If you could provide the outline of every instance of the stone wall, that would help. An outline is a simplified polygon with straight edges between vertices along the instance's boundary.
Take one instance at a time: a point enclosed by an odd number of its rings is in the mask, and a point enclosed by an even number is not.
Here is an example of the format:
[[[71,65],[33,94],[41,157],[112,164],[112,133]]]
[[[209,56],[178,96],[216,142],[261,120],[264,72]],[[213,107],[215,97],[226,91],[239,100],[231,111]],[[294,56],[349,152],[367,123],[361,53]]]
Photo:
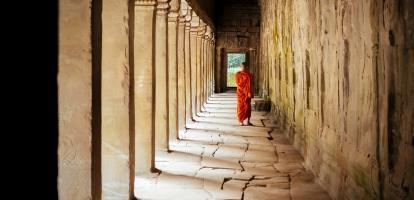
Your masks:
[[[215,88],[216,92],[222,92],[226,90],[227,82],[227,64],[226,54],[230,52],[242,52],[246,53],[247,59],[251,68],[250,70],[255,74],[257,73],[257,56],[256,56],[259,43],[259,36],[260,14],[258,5],[256,0],[240,1],[236,1],[223,1],[217,4],[216,17],[217,21],[216,22],[217,32],[216,55],[216,77]],[[255,76],[255,82],[257,82],[257,77]]]
[[[291,141],[304,157],[306,167],[315,173],[320,183],[334,199],[414,199],[414,163],[413,159],[414,143],[414,130],[412,121],[414,117],[414,38],[413,34],[414,22],[413,15],[414,1],[410,0],[361,1],[357,0],[308,1],[290,0],[260,0],[261,18],[261,28],[259,60],[261,71],[259,75],[259,83],[264,95],[272,100],[272,113],[286,132]]]

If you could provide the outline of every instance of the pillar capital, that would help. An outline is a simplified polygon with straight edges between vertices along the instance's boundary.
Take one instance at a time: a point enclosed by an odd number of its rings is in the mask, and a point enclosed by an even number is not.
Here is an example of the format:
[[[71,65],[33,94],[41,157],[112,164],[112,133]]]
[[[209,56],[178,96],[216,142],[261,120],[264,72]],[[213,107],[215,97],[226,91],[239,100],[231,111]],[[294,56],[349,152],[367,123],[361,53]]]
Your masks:
[[[190,32],[193,34],[197,35],[199,30],[200,21],[199,17],[194,13],[196,12],[192,12],[192,14],[190,24]]]
[[[210,27],[211,26],[206,26],[206,30],[204,34],[204,38],[207,40],[211,40],[212,38],[212,31]]]
[[[186,20],[188,13],[191,13],[188,6],[187,2],[185,0],[181,0],[180,4],[179,15],[178,20],[180,25],[185,25],[186,21]]]
[[[169,10],[168,17],[168,21],[171,22],[177,22],[180,12],[180,2],[181,4],[180,0],[171,0],[169,3],[170,8]]]
[[[158,15],[167,15],[170,9],[170,5],[169,4],[170,0],[157,0],[156,13]]]
[[[169,3],[170,8],[170,12],[177,12],[177,14],[180,10],[180,8],[181,0],[170,0]]]
[[[215,45],[215,35],[213,31],[212,34],[210,42],[212,45]]]
[[[197,32],[197,36],[200,37],[204,38],[204,36],[206,32],[207,28],[206,30],[207,25],[201,20],[200,19],[200,24],[199,24]]]
[[[193,12],[190,6],[188,6],[187,12],[185,16],[185,26],[186,30],[190,30],[192,18],[192,12]]]
[[[155,6],[157,4],[157,0],[135,0],[135,6]]]

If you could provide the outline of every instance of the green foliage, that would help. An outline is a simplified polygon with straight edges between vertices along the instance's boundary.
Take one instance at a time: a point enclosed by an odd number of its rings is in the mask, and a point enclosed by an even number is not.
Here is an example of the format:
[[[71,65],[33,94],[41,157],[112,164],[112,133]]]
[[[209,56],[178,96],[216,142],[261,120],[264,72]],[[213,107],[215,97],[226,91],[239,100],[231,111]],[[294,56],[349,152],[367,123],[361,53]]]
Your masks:
[[[236,87],[235,78],[235,76],[236,72],[228,72],[227,75],[227,87]]]
[[[236,87],[235,80],[235,75],[240,69],[240,64],[243,62],[245,62],[246,55],[243,53],[228,53],[227,62],[228,60],[227,67],[228,65],[227,80],[227,87]]]

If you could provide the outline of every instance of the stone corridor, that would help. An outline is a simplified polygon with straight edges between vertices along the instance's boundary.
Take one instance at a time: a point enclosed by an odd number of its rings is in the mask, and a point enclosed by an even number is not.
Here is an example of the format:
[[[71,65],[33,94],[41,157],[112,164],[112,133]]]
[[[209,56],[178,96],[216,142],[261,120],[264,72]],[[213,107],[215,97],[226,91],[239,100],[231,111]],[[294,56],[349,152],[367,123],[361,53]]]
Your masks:
[[[240,126],[237,121],[235,112],[236,98],[234,93],[219,93],[210,97],[204,111],[198,115],[196,122],[190,125],[186,132],[180,135],[180,140],[170,144],[170,152],[160,151],[156,152],[156,167],[163,172],[150,175],[142,175],[136,177],[135,193],[138,199],[187,199],[191,200],[204,199],[258,199],[262,200],[269,199],[287,200],[316,199],[320,200],[330,199],[326,192],[314,181],[312,173],[306,171],[302,164],[303,160],[301,156],[293,147],[282,133],[276,124],[272,123],[266,112],[252,112],[252,122],[254,126]]]
[[[56,143],[57,188],[59,200],[203,199],[270,199],[401,200],[414,199],[414,0],[138,0],[59,0],[58,13],[58,47],[56,83],[56,97],[58,137]],[[245,54],[244,66],[252,73],[250,94],[261,102],[258,110],[253,112],[252,122],[254,126],[239,126],[236,117],[236,98],[232,88],[227,87],[228,75],[237,64],[230,58],[233,53]]]

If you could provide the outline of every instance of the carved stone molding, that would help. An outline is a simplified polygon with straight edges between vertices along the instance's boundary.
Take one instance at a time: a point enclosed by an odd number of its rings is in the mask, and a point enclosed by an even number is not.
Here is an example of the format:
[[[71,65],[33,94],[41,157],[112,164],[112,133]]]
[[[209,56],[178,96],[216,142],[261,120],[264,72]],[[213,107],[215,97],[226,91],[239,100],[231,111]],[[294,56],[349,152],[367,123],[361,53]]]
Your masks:
[[[157,1],[155,0],[135,0],[135,5],[138,6],[155,6],[157,3]]]
[[[185,18],[185,24],[186,30],[190,30],[192,18],[192,12],[193,12],[191,7],[187,5],[187,12]]]
[[[195,12],[192,12],[192,15],[190,25],[190,32],[193,34],[198,34],[200,23],[200,19]]]
[[[202,37],[203,38],[205,33],[206,33],[207,26],[200,18],[200,25],[198,27],[197,31],[197,35],[198,37]]]
[[[170,7],[169,2],[171,1],[169,0],[158,0],[157,3],[156,10],[156,14],[159,15],[167,15],[169,11]]]

